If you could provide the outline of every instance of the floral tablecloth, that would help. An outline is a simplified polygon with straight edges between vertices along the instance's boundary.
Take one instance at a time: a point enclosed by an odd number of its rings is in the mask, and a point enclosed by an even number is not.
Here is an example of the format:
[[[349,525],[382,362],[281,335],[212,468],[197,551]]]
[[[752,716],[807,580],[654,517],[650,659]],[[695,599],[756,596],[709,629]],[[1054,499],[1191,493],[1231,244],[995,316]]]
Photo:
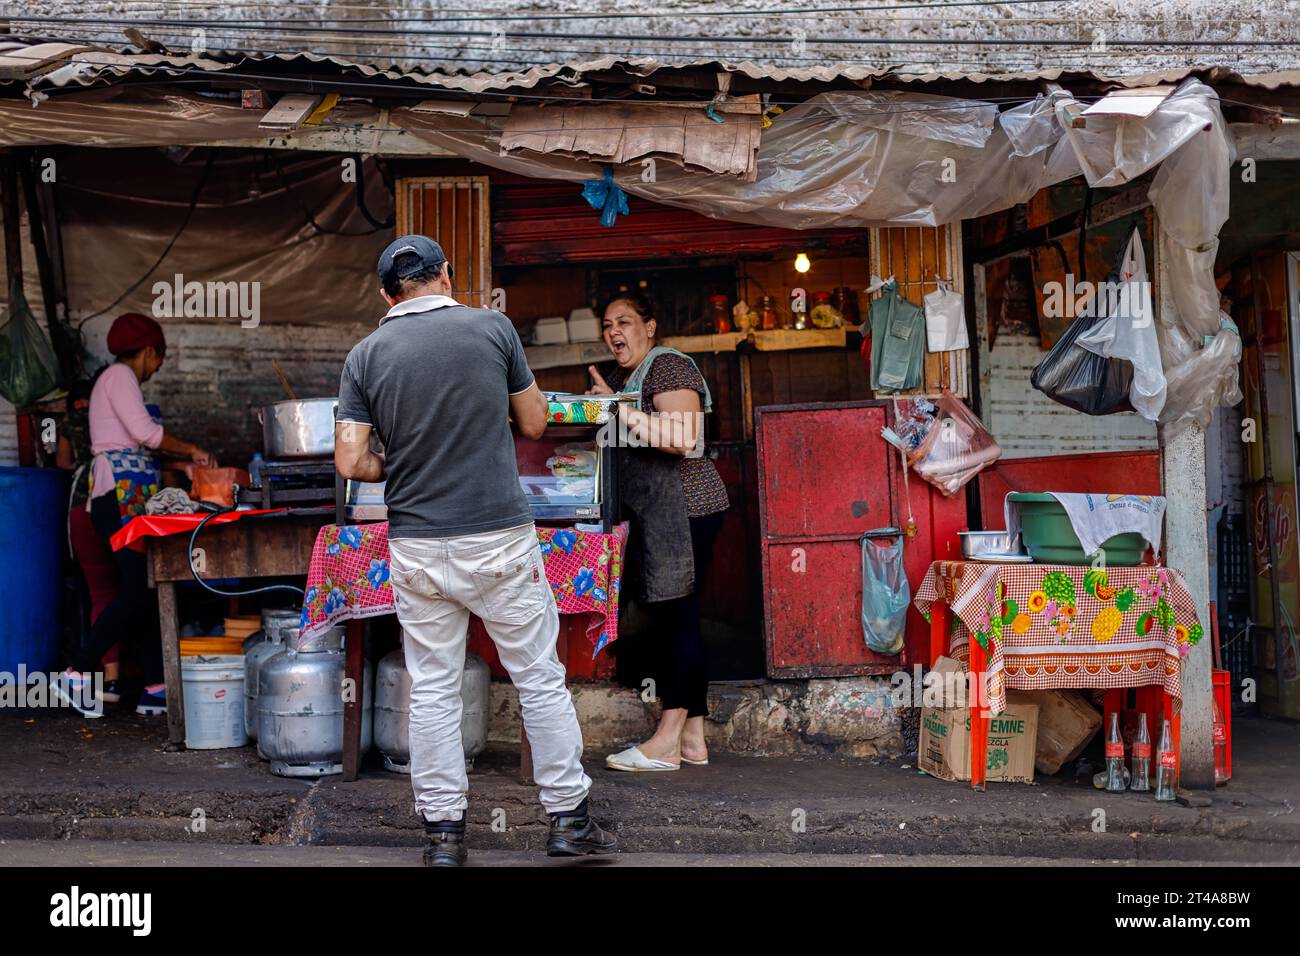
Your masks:
[[[346,620],[395,613],[395,602],[389,578],[388,523],[381,522],[352,526],[328,525],[321,528],[313,548],[302,615],[302,640],[309,641],[333,625]],[[593,645],[593,656],[617,638],[619,593],[628,527],[624,523],[609,534],[561,528],[538,527],[537,531],[547,578],[551,585],[560,613],[591,615],[587,631]]]
[[[989,708],[996,714],[1005,708],[1005,689],[1113,688],[1160,684],[1173,698],[1181,698],[1181,658],[1204,636],[1192,599],[1179,572],[1159,566],[1093,568],[1034,564],[994,564],[941,560],[932,564],[917,590],[913,603],[928,621],[934,601],[943,600],[954,612],[948,655],[966,664],[971,634],[989,654],[988,683]]]

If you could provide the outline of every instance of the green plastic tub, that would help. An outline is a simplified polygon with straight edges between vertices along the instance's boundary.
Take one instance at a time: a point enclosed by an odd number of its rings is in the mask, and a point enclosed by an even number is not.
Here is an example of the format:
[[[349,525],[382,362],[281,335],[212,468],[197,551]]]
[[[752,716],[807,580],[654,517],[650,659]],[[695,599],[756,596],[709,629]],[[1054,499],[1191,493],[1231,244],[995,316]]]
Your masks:
[[[1052,495],[1044,493],[1017,493],[1009,494],[1009,500],[1019,504],[1022,538],[1025,548],[1036,563],[1068,565],[1090,565],[1094,555],[1085,555],[1064,508]],[[1139,565],[1148,546],[1144,537],[1136,533],[1124,533],[1110,538],[1102,543],[1106,564],[1113,566],[1134,566]]]

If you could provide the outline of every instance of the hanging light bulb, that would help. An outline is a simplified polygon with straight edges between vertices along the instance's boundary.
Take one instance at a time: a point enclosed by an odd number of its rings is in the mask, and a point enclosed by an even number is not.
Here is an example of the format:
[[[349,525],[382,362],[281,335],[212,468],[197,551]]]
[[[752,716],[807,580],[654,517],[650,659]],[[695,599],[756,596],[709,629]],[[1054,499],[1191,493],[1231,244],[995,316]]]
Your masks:
[[[810,259],[806,253],[800,251],[795,258],[794,266],[797,272],[801,273],[807,273],[811,267]]]

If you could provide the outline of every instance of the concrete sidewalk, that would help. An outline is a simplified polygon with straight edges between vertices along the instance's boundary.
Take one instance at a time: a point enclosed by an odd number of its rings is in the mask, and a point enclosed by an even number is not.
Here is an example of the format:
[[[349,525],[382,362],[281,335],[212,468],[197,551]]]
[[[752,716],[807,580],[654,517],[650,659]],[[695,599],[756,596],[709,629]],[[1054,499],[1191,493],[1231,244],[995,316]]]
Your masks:
[[[629,852],[700,854],[860,854],[1016,857],[1129,861],[1170,860],[1300,863],[1300,727],[1284,722],[1247,717],[1234,724],[1234,782],[1212,793],[1209,807],[1162,806],[1143,794],[1108,795],[1060,775],[1029,785],[993,785],[983,794],[918,773],[913,761],[713,755],[711,766],[657,774],[624,774],[604,770],[601,754],[589,754],[596,818],[613,826]],[[417,847],[423,836],[413,813],[409,779],[368,765],[360,781],[346,785],[336,776],[315,782],[275,778],[250,748],[165,754],[162,722],[124,716],[88,722],[67,711],[0,711],[0,840],[140,840],[232,845]],[[547,830],[533,790],[516,781],[517,753],[492,749],[480,757],[471,778],[471,846],[485,851],[541,851]],[[1104,811],[1104,833],[1095,827]]]

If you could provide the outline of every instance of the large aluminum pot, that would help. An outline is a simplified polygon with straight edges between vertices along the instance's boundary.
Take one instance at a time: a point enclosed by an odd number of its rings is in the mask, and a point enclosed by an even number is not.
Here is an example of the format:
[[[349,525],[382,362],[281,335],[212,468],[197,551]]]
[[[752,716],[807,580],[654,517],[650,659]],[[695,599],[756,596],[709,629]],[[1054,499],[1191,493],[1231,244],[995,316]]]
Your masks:
[[[337,398],[318,398],[314,399],[283,401],[258,408],[258,417],[263,429],[263,451],[265,458],[273,460],[291,458],[315,458],[332,456],[335,446],[335,412],[338,402]]]
[[[376,677],[374,711],[374,744],[383,754],[385,769],[397,773],[410,774],[409,711],[411,680],[405,666],[404,651],[398,648],[380,660]],[[474,758],[486,746],[489,721],[490,670],[484,659],[467,652],[461,687],[462,710],[461,737],[467,770],[472,767]]]

